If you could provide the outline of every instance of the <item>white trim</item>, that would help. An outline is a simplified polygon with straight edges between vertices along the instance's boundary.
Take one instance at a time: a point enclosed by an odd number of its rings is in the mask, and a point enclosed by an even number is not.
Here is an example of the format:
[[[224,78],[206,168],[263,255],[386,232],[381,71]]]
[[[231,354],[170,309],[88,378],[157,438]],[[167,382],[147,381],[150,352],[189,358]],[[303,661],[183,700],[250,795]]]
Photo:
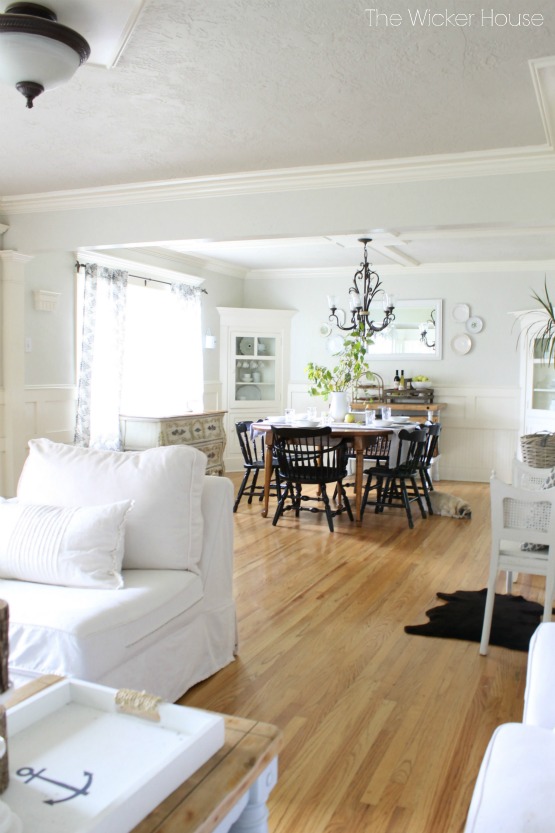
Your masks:
[[[543,76],[551,72],[555,71],[555,57],[546,57],[548,58],[534,59],[529,60],[529,67],[532,75],[532,79],[539,109],[547,141],[552,149],[555,145],[555,113],[553,99]]]
[[[152,278],[184,283],[194,286],[199,286],[203,283],[205,279],[172,270],[152,265],[143,264],[131,259],[127,260],[123,258],[110,255],[100,252],[92,250],[83,250],[79,249],[76,255],[78,261],[91,264],[95,263],[103,267],[122,269],[132,271],[133,275],[138,277],[147,279]]]
[[[133,205],[210,197],[235,196],[351,186],[487,176],[555,171],[555,154],[549,145],[519,148],[499,149],[396,159],[244,172],[169,180],[143,182],[112,186],[7,196],[0,198],[0,209],[9,215],[84,208]]]

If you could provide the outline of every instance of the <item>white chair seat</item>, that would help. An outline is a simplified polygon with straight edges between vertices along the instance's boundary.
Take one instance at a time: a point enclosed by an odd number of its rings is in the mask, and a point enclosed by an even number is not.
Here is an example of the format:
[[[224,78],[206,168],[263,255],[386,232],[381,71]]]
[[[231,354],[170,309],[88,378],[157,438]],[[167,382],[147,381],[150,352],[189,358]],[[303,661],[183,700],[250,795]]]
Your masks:
[[[464,833],[552,833],[555,829],[555,801],[554,797],[555,771],[555,732],[544,728],[512,723],[499,726],[492,736],[482,762],[469,810]]]

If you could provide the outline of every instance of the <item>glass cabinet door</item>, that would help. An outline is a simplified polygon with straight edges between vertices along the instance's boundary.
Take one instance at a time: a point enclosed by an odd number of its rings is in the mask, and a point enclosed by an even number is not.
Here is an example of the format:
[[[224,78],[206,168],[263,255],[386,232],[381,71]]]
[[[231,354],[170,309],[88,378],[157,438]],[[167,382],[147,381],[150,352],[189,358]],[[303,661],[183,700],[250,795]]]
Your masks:
[[[234,376],[233,389],[235,402],[250,400],[273,402],[277,399],[276,383],[277,379],[276,370],[276,365],[278,341],[275,336],[234,334],[232,338],[234,349]]]
[[[542,339],[535,339],[533,349],[532,386],[532,392],[531,405],[532,409],[545,410],[555,410],[555,369],[552,362],[549,362],[549,358],[544,356],[544,344]]]

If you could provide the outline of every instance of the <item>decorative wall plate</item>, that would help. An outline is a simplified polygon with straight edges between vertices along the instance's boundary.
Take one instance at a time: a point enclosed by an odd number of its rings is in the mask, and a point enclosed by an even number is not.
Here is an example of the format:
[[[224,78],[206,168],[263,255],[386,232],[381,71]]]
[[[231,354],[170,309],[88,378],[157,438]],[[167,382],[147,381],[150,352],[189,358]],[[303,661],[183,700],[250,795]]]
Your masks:
[[[482,330],[483,326],[483,321],[480,317],[474,316],[466,320],[465,327],[468,333],[478,333]]]
[[[331,355],[337,355],[344,351],[344,338],[340,335],[336,335],[329,339],[326,346],[328,350]]]
[[[465,334],[459,334],[452,339],[451,344],[453,351],[460,355],[465,355],[471,350],[472,346],[472,341],[469,335]]]
[[[330,325],[326,323],[322,323],[319,328],[319,334],[324,337],[330,336],[332,329]]]
[[[470,313],[470,309],[468,304],[460,303],[454,306],[452,313],[454,320],[462,323],[468,320]]]

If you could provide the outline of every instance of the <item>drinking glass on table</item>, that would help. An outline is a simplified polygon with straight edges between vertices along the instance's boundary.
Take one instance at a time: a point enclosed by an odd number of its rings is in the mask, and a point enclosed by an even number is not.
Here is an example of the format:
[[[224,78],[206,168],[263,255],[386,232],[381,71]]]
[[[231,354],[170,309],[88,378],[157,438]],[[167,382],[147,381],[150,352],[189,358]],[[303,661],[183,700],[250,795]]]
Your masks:
[[[391,412],[391,407],[382,407],[381,412],[382,410],[382,419],[385,420],[390,420],[392,411]]]
[[[317,420],[317,408],[315,407],[308,407],[306,411],[306,416],[308,420],[313,421]]]
[[[369,409],[365,409],[365,424],[366,426],[371,425],[374,423],[376,416],[376,411],[374,410]]]
[[[286,408],[284,411],[285,419],[285,423],[288,424],[292,424],[294,420],[295,414],[295,409],[293,408]]]

